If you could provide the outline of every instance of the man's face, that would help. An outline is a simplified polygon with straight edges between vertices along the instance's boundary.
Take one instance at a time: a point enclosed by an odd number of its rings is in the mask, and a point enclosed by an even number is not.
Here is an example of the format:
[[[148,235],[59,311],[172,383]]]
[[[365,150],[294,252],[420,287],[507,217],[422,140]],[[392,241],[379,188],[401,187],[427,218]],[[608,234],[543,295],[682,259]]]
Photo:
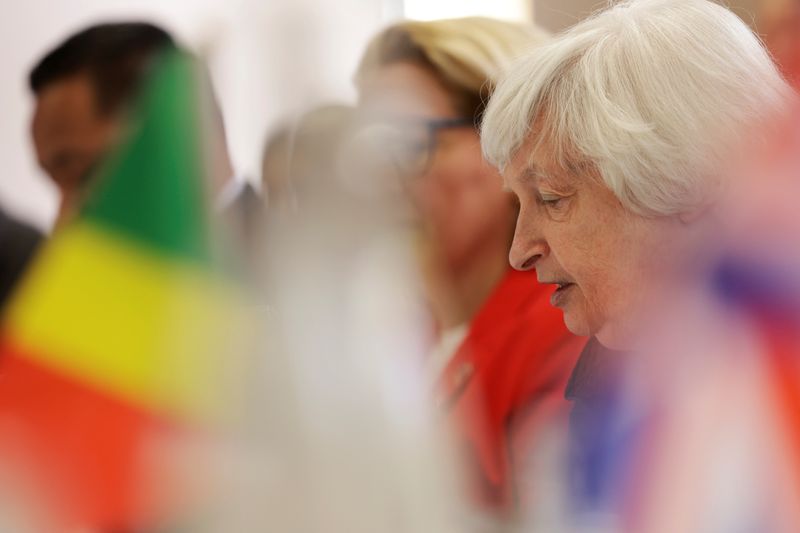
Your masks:
[[[62,196],[56,224],[64,222],[79,208],[87,175],[116,141],[121,124],[114,115],[104,115],[98,110],[94,90],[87,76],[78,74],[45,86],[37,95],[35,110],[32,122],[32,136],[37,158],[41,167],[57,186]]]
[[[574,333],[580,335],[595,335],[606,346],[625,349],[629,333],[635,330],[636,317],[647,308],[647,296],[662,277],[658,263],[669,263],[669,248],[674,222],[668,219],[646,218],[627,210],[591,169],[565,170],[555,163],[545,143],[537,147],[530,139],[512,161],[504,176],[507,185],[519,199],[520,211],[510,257],[511,266],[521,270],[536,269],[539,282],[558,285],[550,302],[563,310],[566,326]]]

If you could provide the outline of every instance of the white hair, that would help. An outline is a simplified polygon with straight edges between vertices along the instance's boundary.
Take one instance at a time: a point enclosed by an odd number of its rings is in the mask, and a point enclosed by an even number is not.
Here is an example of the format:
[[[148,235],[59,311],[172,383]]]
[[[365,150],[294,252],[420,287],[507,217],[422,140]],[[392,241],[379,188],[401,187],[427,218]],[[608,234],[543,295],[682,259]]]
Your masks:
[[[747,127],[782,109],[791,92],[761,42],[740,19],[725,7],[707,0],[628,0],[617,4],[580,23],[513,64],[500,81],[488,105],[482,125],[482,144],[485,158],[502,171],[534,133],[537,143],[545,142],[556,162],[566,169],[591,167],[628,210],[647,215],[683,213],[705,202],[733,146],[734,139],[747,133]]]

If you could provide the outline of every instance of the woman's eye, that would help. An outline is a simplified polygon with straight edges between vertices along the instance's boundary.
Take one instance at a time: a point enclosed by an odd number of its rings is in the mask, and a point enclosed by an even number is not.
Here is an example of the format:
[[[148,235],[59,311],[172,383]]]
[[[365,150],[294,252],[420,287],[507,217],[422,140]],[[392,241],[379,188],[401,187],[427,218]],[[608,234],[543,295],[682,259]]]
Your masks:
[[[550,207],[555,207],[559,206],[564,199],[564,197],[551,195],[540,195],[540,203],[545,206]]]

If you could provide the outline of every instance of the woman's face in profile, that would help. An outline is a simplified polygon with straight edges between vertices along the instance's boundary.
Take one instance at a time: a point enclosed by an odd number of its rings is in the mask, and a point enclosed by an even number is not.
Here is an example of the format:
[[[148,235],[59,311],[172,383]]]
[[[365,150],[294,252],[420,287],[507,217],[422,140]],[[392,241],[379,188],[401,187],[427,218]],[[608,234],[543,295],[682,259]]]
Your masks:
[[[563,310],[567,328],[577,335],[593,335],[610,348],[627,349],[631,334],[635,336],[641,319],[653,315],[662,283],[666,283],[668,267],[674,260],[676,245],[686,231],[675,218],[641,216],[626,209],[592,169],[578,166],[567,170],[554,162],[546,143],[539,144],[530,139],[519,151],[504,174],[506,184],[520,200],[520,210],[510,256],[511,265],[520,270],[536,269],[539,282],[557,286],[550,303]]]
[[[451,269],[458,270],[470,262],[486,243],[503,235],[508,238],[513,222],[513,208],[508,194],[502,190],[502,182],[498,173],[483,160],[479,137],[472,118],[462,116],[452,101],[452,97],[435,76],[425,68],[406,62],[398,62],[380,68],[366,77],[360,89],[360,107],[373,115],[396,123],[404,132],[405,141],[390,144],[384,149],[400,153],[397,157],[407,159],[398,163],[403,169],[403,183],[412,200],[420,219]]]

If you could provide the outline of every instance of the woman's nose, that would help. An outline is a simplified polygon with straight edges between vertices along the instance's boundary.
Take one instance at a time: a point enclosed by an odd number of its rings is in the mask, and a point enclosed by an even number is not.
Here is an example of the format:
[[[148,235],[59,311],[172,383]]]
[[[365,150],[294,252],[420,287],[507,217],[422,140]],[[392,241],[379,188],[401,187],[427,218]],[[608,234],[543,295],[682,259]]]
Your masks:
[[[522,212],[518,219],[513,241],[509,253],[509,262],[514,269],[524,271],[530,270],[535,268],[538,261],[549,253],[548,245],[544,239],[536,229],[537,224],[531,220],[524,220]]]

